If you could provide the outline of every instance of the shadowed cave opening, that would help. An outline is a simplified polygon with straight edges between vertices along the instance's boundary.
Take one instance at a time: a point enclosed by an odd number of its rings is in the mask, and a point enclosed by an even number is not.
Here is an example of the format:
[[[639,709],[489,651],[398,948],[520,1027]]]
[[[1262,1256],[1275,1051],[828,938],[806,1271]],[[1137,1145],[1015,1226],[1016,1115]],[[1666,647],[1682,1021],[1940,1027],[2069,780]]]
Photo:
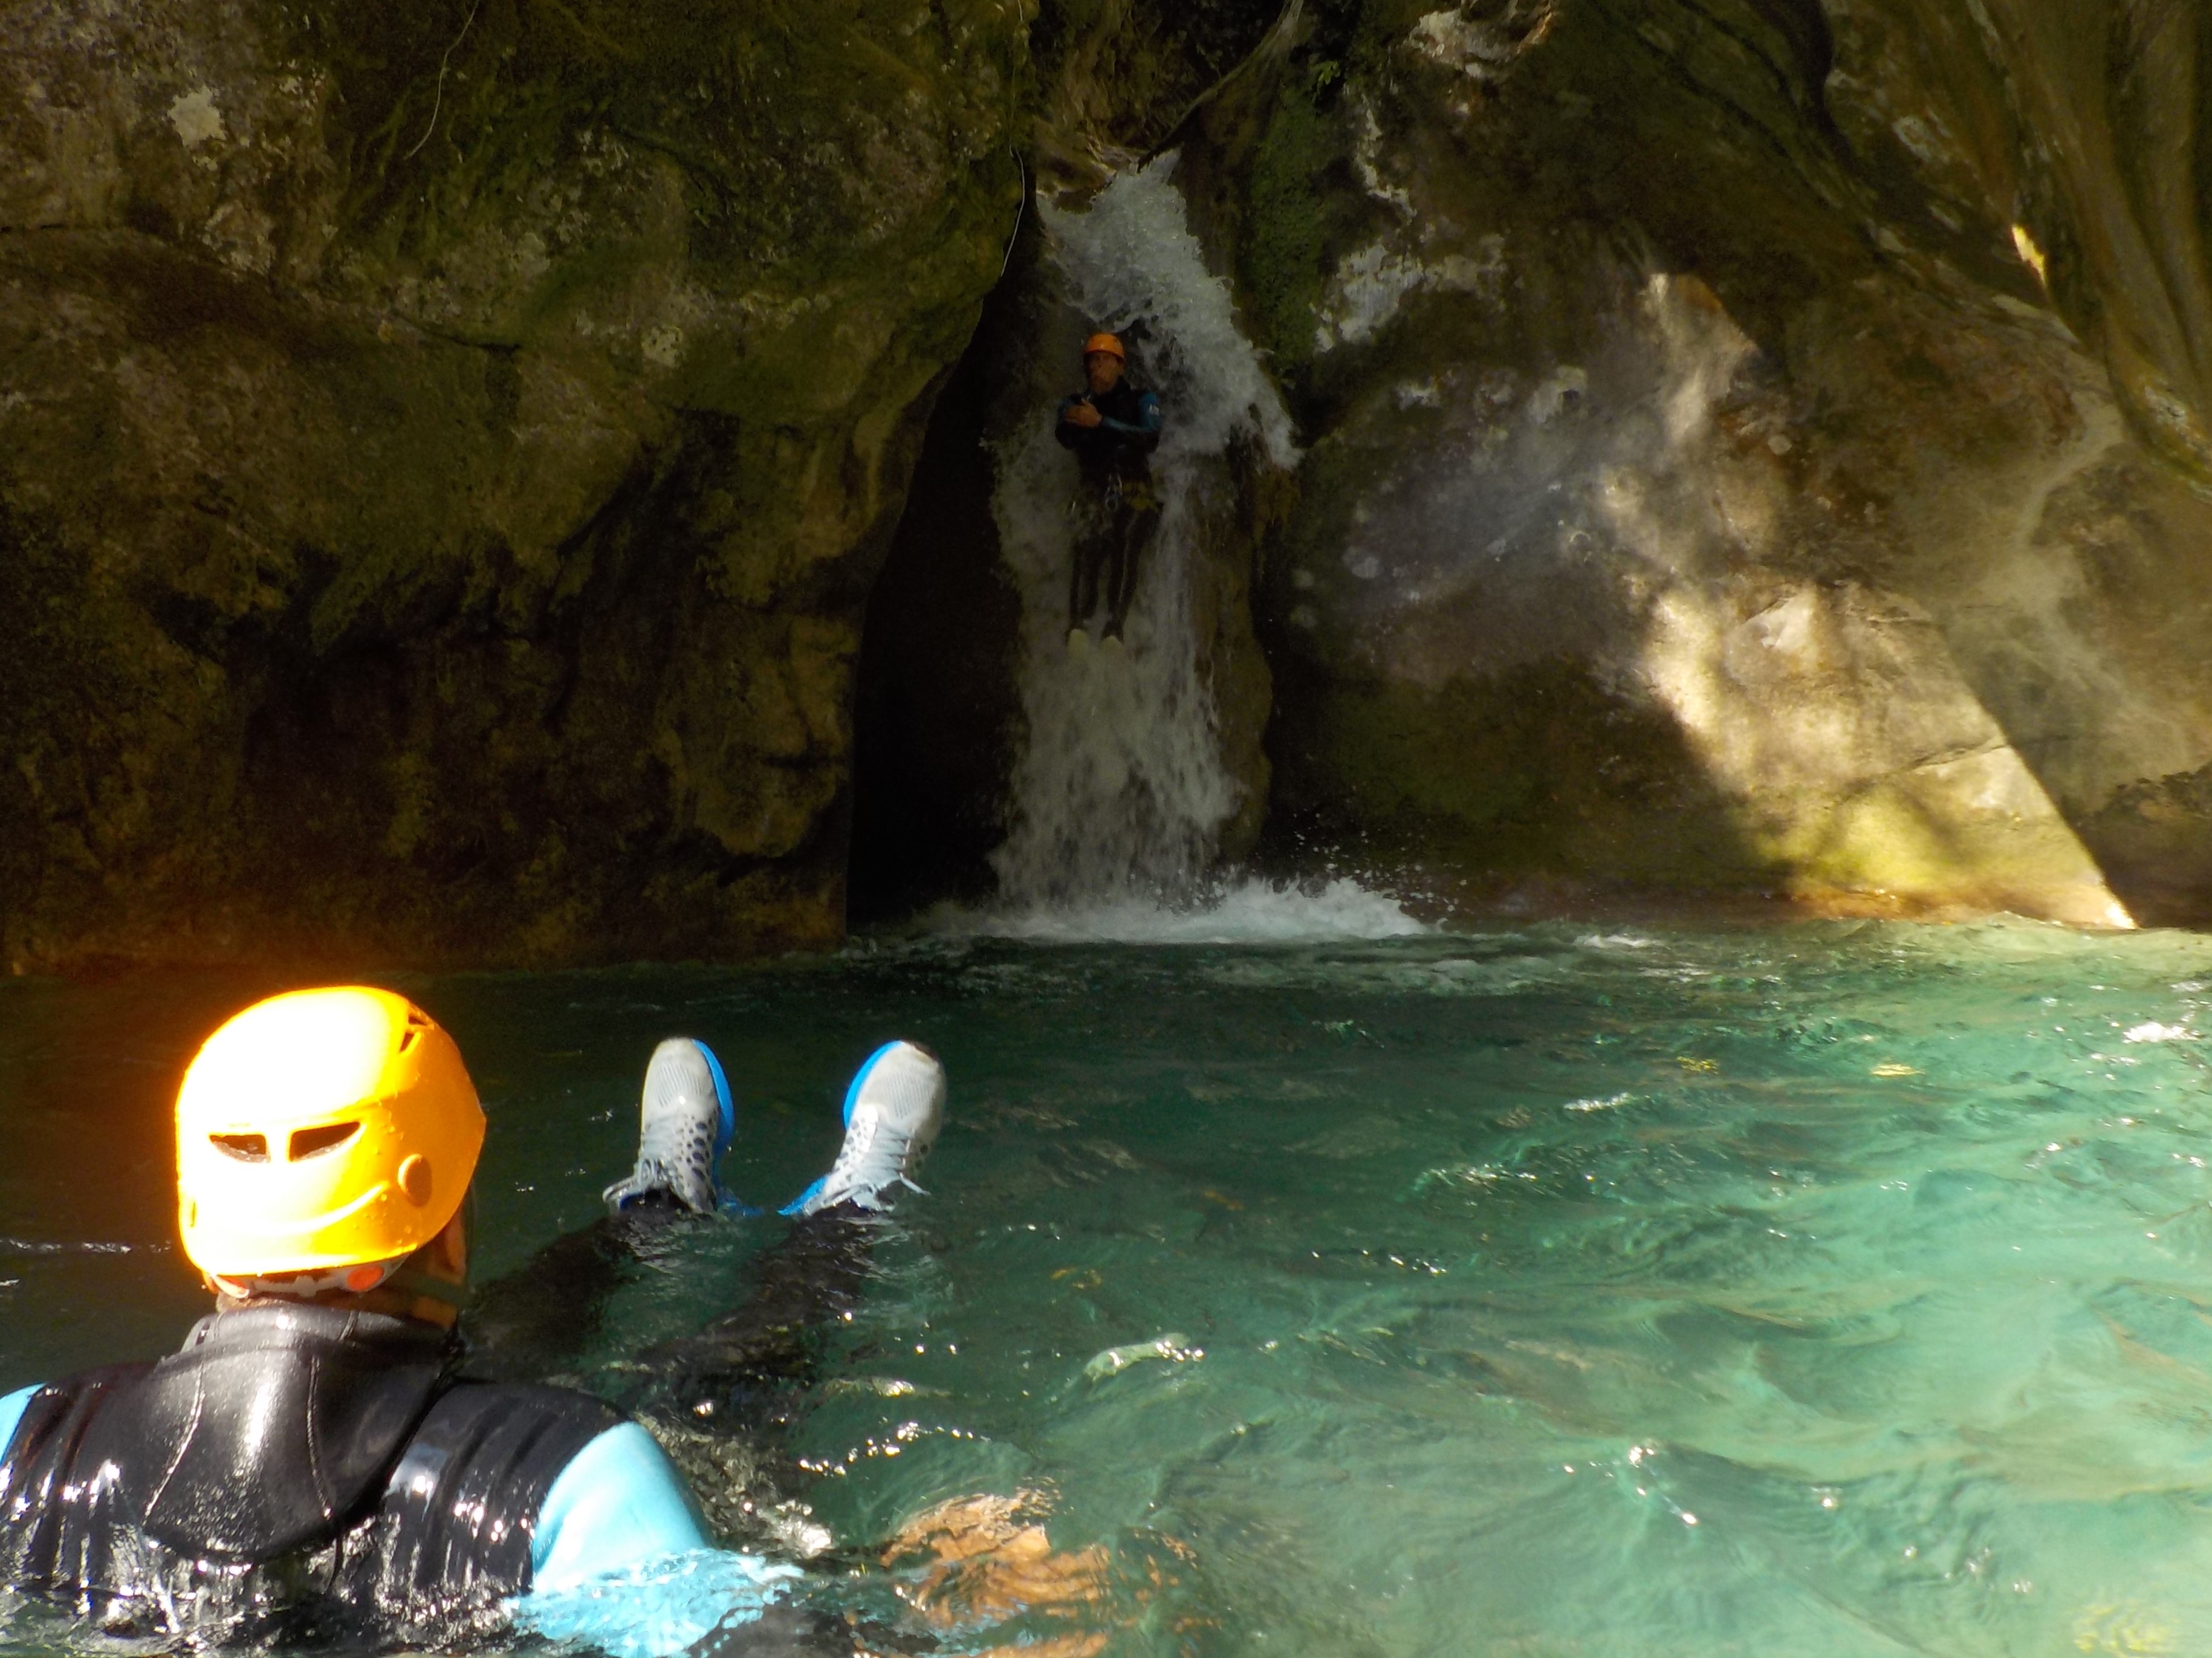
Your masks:
[[[853,821],[848,870],[848,920],[856,928],[895,922],[941,901],[983,901],[995,890],[989,855],[1006,834],[1009,778],[1022,728],[1018,688],[1020,602],[1003,564],[993,502],[996,471],[988,444],[1008,390],[1008,365],[1031,313],[1029,278],[1039,253],[1035,214],[1025,208],[1005,274],[987,300],[973,337],[939,392],[892,545],[869,597],[855,686]]]

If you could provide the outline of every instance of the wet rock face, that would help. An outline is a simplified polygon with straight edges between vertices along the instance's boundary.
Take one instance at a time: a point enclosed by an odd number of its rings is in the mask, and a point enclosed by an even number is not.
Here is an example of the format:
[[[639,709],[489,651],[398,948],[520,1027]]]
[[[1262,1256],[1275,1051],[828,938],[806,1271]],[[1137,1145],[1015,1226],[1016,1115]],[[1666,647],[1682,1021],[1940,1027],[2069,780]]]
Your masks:
[[[1474,0],[1455,7],[1373,3],[1310,10],[1194,123],[1187,175],[1217,251],[1290,389],[1307,445],[1299,510],[1272,549],[1259,617],[1276,675],[1274,837],[1437,872],[1480,895],[1551,886],[1781,893],[1824,907],[1881,911],[1998,906],[2083,921],[2212,914],[2204,769],[2212,758],[2212,562],[2204,433],[2203,197],[2197,186],[2198,19],[2189,9],[1929,0]]]
[[[999,265],[1019,185],[1009,146],[1028,69],[1021,22],[994,4],[841,0],[785,20],[771,8],[467,0],[402,10],[340,0],[56,2],[12,9],[0,33],[0,943],[19,969],[113,957],[542,962],[750,952],[840,934],[851,672],[866,591],[896,518],[932,386],[957,355]]]
[[[1223,745],[1247,804],[1221,843],[1271,842],[1419,865],[1478,896],[1549,887],[1778,893],[1846,909],[2003,906],[2076,920],[2212,916],[2212,300],[2203,245],[2212,11],[2124,0],[1245,0],[1179,9],[1148,0],[724,4],[40,0],[0,23],[0,948],[18,969],[128,958],[539,963],[756,952],[840,935],[860,617],[900,515],[927,409],[1001,270],[1021,175],[1076,194],[1166,140],[1200,230],[1291,404],[1304,449],[1292,508],[1277,477],[1240,478],[1206,616]],[[970,870],[1003,826],[1005,592],[980,565],[953,584],[912,525],[915,638],[975,627],[975,671],[908,724]],[[949,524],[979,489],[970,440],[925,505]],[[1242,620],[1247,545],[1266,532],[1253,605],[1265,671]],[[881,696],[947,683],[925,649]],[[886,793],[890,846],[917,788]]]

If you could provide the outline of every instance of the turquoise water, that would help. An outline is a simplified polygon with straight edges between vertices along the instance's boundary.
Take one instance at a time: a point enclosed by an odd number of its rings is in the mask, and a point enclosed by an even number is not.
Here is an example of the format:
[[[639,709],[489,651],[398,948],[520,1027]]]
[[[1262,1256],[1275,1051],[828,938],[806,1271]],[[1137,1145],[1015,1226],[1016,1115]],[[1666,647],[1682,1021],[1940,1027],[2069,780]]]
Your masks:
[[[1036,1653],[1559,1654],[2191,1653],[2212,1649],[2212,1126],[2199,1026],[2212,998],[2212,939],[1999,924],[1607,933],[1564,926],[1332,944],[1109,945],[944,940],[884,944],[796,966],[399,980],[462,1041],[493,1122],[480,1184],[490,1272],[585,1218],[628,1154],[637,1078],[654,1039],[684,1030],[714,1043],[741,1092],[741,1145],[726,1171],[755,1200],[781,1199],[828,1161],[844,1076],[882,1036],[906,1033],[937,1048],[953,1080],[951,1121],[802,1433],[813,1520],[835,1544],[811,1590],[973,1651],[1025,1640]],[[0,1388],[172,1344],[202,1304],[170,1243],[167,1095],[198,1036],[264,983],[204,978],[0,987]],[[624,1303],[617,1326],[630,1344],[696,1325],[779,1228],[768,1220],[704,1232]],[[951,1573],[883,1546],[939,1505],[963,1501],[972,1558]]]

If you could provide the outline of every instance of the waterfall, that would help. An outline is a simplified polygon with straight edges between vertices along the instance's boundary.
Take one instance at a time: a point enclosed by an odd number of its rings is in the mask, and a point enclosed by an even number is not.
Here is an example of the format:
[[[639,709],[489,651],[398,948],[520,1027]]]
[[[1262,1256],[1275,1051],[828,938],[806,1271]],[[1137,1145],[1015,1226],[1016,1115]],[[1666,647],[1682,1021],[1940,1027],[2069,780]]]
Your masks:
[[[1020,689],[1027,744],[1012,772],[1012,830],[993,859],[1003,903],[1017,911],[1087,905],[1133,896],[1173,903],[1200,890],[1213,863],[1220,828],[1239,805],[1239,786],[1225,769],[1192,597],[1206,502],[1228,484],[1227,452],[1237,440],[1255,442],[1280,465],[1296,460],[1289,419],[1253,348],[1238,331],[1227,287],[1207,271],[1171,176],[1174,155],[1116,178],[1082,210],[1039,205],[1071,342],[1094,326],[1121,334],[1131,352],[1131,377],[1160,394],[1166,424],[1153,465],[1163,516],[1143,567],[1126,647],[1071,652],[1065,641],[1076,464],[1054,437],[1056,398],[1080,383],[1072,346],[1056,392],[1046,379],[1022,424],[998,446],[995,510],[1004,556],[1022,599]]]

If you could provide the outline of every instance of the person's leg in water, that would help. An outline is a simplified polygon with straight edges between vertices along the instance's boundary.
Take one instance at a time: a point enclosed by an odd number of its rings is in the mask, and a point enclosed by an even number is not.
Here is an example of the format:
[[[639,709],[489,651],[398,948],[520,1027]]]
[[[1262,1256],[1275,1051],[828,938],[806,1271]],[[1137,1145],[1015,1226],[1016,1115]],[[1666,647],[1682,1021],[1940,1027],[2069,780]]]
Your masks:
[[[795,1219],[790,1232],[760,1257],[747,1302],[698,1333],[641,1356],[648,1379],[640,1410],[726,1435],[763,1431],[787,1419],[791,1402],[812,1381],[823,1334],[855,1305],[869,1268],[869,1251],[890,1191],[911,1181],[941,1126],[946,1089],[942,1065],[918,1045],[897,1041],[877,1051],[855,1075],[844,1102],[845,1139],[832,1169],[783,1211]],[[558,1238],[480,1296],[470,1318],[472,1368],[507,1379],[540,1379],[571,1366],[600,1332],[608,1300],[653,1254],[680,1247],[688,1218],[704,1213],[751,1213],[721,1190],[712,1175],[734,1128],[727,1082],[703,1043],[674,1038],[656,1050],[642,1095],[640,1158],[632,1176],[608,1189],[611,1212],[581,1230]]]
[[[752,1290],[742,1304],[702,1331],[647,1351],[634,1365],[646,1377],[635,1408],[685,1473],[715,1533],[780,1558],[811,1558],[829,1541],[802,1501],[811,1483],[780,1442],[817,1380],[834,1333],[859,1305],[890,1193],[913,1181],[943,1121],[945,1073],[933,1054],[909,1042],[881,1048],[857,1072],[843,1102],[843,1143],[832,1169],[781,1212],[793,1219],[789,1233],[758,1258]],[[730,1213],[733,1203],[711,1179],[732,1121],[726,1084],[702,1044],[674,1041],[657,1051],[644,1093],[638,1170],[608,1193],[622,1206],[587,1230],[557,1241],[487,1297],[516,1312],[537,1306],[536,1327],[510,1316],[506,1327],[547,1357],[589,1339],[580,1303],[598,1305],[647,1258],[683,1248],[710,1209]],[[951,1599],[994,1570],[986,1555],[1004,1548],[1012,1581],[996,1598],[1058,1601],[1069,1617],[1085,1612],[1103,1594],[1103,1552],[1097,1547],[1040,1561],[1026,1532],[1016,1537],[997,1497],[941,1503],[902,1531],[886,1555],[905,1563],[935,1552],[959,1564]],[[692,1649],[696,1658],[847,1658],[856,1650],[915,1649],[901,1639],[859,1643],[846,1614],[794,1597],[719,1627]],[[915,1603],[923,1618],[941,1627],[963,1626],[969,1610]],[[690,1181],[665,1179],[667,1169],[690,1172]]]
[[[687,1215],[757,1213],[722,1190],[714,1173],[735,1134],[734,1100],[719,1063],[705,1044],[686,1037],[661,1042],[648,1065],[641,1092],[639,1151],[631,1175],[606,1190],[607,1212],[586,1227],[552,1240],[522,1266],[477,1293],[467,1321],[472,1370],[499,1380],[539,1380],[568,1370],[599,1334],[608,1299],[661,1247],[675,1247]]]
[[[750,1291],[742,1303],[699,1332],[660,1345],[641,1355],[634,1368],[643,1383],[626,1401],[686,1472],[717,1530],[769,1554],[809,1558],[830,1542],[806,1500],[816,1479],[799,1464],[789,1440],[811,1402],[836,1331],[845,1327],[861,1301],[890,1191],[911,1179],[941,1126],[946,1090],[944,1072],[933,1055],[911,1043],[894,1042],[878,1051],[856,1075],[845,1099],[845,1139],[832,1169],[783,1210],[794,1222],[785,1236],[757,1259]]]
[[[795,1219],[791,1231],[761,1258],[752,1292],[746,1303],[698,1333],[665,1344],[643,1357],[656,1379],[648,1393],[649,1408],[667,1410],[686,1423],[714,1422],[725,1431],[754,1431],[786,1423],[793,1398],[816,1380],[826,1333],[845,1321],[858,1303],[890,1193],[900,1185],[918,1191],[911,1178],[941,1128],[946,1093],[945,1072],[932,1054],[915,1044],[898,1041],[878,1049],[855,1075],[844,1102],[845,1138],[834,1167],[782,1211]]]
[[[887,1201],[898,1186],[910,1187],[942,1124],[947,1088],[942,1066],[923,1048],[897,1041],[877,1050],[856,1073],[843,1101],[844,1139],[833,1167],[781,1212],[793,1219],[789,1232],[756,1260],[752,1286],[743,1303],[697,1333],[646,1351],[628,1366],[637,1384],[628,1406],[676,1461],[720,1540],[781,1558],[810,1558],[829,1542],[800,1499],[809,1483],[780,1442],[818,1369],[830,1333],[859,1302]],[[525,1267],[489,1288],[472,1311],[472,1363],[533,1381],[575,1361],[601,1329],[611,1297],[654,1256],[677,1254],[718,1215],[758,1213],[729,1198],[713,1176],[735,1124],[728,1083],[705,1045],[681,1038],[662,1043],[647,1072],[636,1169],[606,1193],[610,1213],[542,1249]],[[848,1655],[857,1649],[845,1619],[792,1599],[719,1627],[694,1649],[702,1658]]]
[[[1103,637],[1120,641],[1134,599],[1143,559],[1160,521],[1161,509],[1148,487],[1131,486],[1123,495],[1112,526],[1107,594],[1110,616],[1103,630]]]

